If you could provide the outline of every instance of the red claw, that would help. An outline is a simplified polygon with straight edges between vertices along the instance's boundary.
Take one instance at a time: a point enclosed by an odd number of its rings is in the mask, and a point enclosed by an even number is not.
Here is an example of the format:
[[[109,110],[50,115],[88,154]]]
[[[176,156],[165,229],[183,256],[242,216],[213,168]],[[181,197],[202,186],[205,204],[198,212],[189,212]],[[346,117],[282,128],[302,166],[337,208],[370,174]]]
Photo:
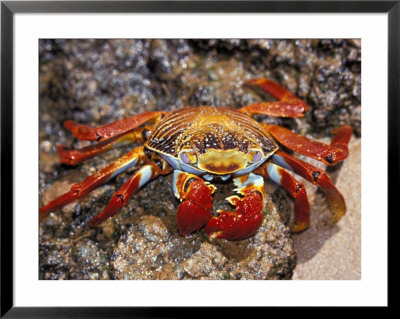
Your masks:
[[[180,204],[177,214],[177,224],[180,235],[185,236],[204,227],[211,218],[212,200],[212,194],[213,190],[208,187],[202,180],[192,180],[186,193],[181,195],[183,195],[184,202]]]
[[[247,238],[254,234],[257,231],[261,224],[263,219],[262,211],[263,207],[262,198],[258,192],[253,192],[241,199],[236,199],[232,201],[236,207],[236,211],[234,212],[221,211],[219,216],[212,218],[205,228],[205,232],[209,235],[216,238],[222,238],[230,240],[238,240]]]
[[[177,224],[179,232],[181,236],[186,236],[200,229],[210,220],[211,216],[211,209],[203,207],[198,204],[192,200],[186,200],[179,206],[177,214]]]

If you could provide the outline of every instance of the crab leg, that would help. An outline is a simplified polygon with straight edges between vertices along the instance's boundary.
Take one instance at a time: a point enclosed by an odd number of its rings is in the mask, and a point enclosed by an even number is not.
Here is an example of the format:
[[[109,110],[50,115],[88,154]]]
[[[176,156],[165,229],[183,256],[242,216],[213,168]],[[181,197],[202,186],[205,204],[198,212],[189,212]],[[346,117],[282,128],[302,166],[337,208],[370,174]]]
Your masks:
[[[264,204],[264,200],[263,196],[264,192],[264,182],[262,177],[258,175],[250,173],[250,174],[238,177],[234,179],[234,183],[237,187],[235,190],[242,198],[236,195],[228,197],[227,200],[236,207],[235,212],[231,212],[219,210],[219,217],[212,217],[205,228],[205,232],[210,236],[217,238],[222,238],[230,240],[238,240],[247,238],[255,233],[262,223],[263,217],[262,211]]]
[[[89,226],[95,226],[97,225],[106,219],[113,216],[118,212],[121,207],[126,205],[130,197],[140,188],[147,183],[160,175],[164,175],[170,173],[172,169],[164,160],[160,160],[158,163],[152,161],[145,165],[137,171],[122,185],[118,191],[114,193],[111,199],[105,209],[100,213],[92,218],[89,222]]]
[[[272,163],[268,162],[256,170],[255,172],[261,175],[266,178],[270,179],[282,186],[289,192],[294,199],[295,205],[294,209],[295,217],[295,223],[292,228],[292,232],[298,232],[303,230],[307,228],[309,224],[309,214],[310,208],[305,188],[303,184],[299,182],[291,175],[284,169]]]
[[[311,157],[324,163],[332,166],[345,159],[348,155],[348,143],[352,135],[353,128],[347,125],[337,128],[332,131],[335,135],[332,140],[330,145],[325,144],[320,142],[311,140],[303,136],[297,134],[283,127],[275,125],[270,125],[262,124],[274,138],[280,143],[286,147],[301,154]]]
[[[123,156],[106,167],[95,173],[79,183],[72,185],[70,191],[62,195],[51,201],[39,209],[39,214],[40,220],[46,216],[52,211],[65,205],[75,200],[84,196],[96,188],[127,169],[136,165],[143,160],[147,159],[143,147],[138,147]]]
[[[324,193],[327,199],[329,205],[333,213],[331,224],[336,222],[346,213],[346,208],[344,199],[342,195],[331,181],[328,175],[321,169],[316,168],[310,164],[289,155],[285,152],[277,151],[272,158],[273,161],[280,166],[290,170],[306,179],[312,183],[320,187]]]
[[[148,112],[136,115],[120,120],[95,128],[89,126],[84,124],[80,124],[69,120],[64,122],[64,126],[77,138],[81,140],[100,141],[104,141],[110,138],[118,136],[130,131],[134,129],[144,123],[150,120],[157,122],[160,120],[163,115],[168,114],[165,112],[156,112]]]
[[[177,224],[180,235],[185,236],[204,227],[209,221],[211,217],[212,203],[212,195],[216,188],[212,185],[206,182],[201,178],[195,175],[177,170],[175,169],[173,179],[173,187],[175,196],[183,202],[179,206],[177,213]]]
[[[139,142],[143,142],[147,134],[151,131],[151,127],[141,127],[132,131],[127,134],[120,136],[113,137],[93,145],[80,149],[69,149],[62,145],[58,145],[56,148],[59,155],[60,162],[64,164],[71,165],[76,165],[82,162],[99,154],[107,151],[116,146],[122,145],[128,143]]]
[[[246,82],[245,85],[258,87],[269,93],[279,100],[278,101],[257,103],[246,106],[238,110],[250,115],[257,114],[261,114],[280,117],[303,117],[305,112],[308,110],[308,105],[302,100],[277,83],[264,78],[252,79]]]

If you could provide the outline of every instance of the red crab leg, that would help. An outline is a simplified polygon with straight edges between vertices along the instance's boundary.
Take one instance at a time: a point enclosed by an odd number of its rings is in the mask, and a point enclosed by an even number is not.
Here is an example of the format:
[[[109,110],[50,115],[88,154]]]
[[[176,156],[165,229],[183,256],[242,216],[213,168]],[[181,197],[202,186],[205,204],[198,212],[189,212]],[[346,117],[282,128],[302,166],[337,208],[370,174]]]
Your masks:
[[[255,86],[264,90],[274,96],[279,101],[257,103],[246,106],[238,110],[250,115],[255,114],[261,114],[280,117],[303,117],[305,112],[308,110],[308,105],[302,100],[277,83],[264,78],[252,79],[246,82],[244,85]]]
[[[120,120],[95,128],[89,126],[84,124],[80,124],[69,120],[64,123],[65,128],[71,131],[74,136],[80,140],[103,141],[113,137],[121,135],[134,129],[144,123],[150,120],[154,120],[156,123],[163,115],[168,114],[165,112],[148,112],[136,115]]]
[[[44,206],[40,208],[39,213],[40,220],[46,216],[52,211],[65,205],[75,200],[84,196],[96,188],[127,169],[136,165],[143,160],[146,159],[146,155],[144,154],[143,147],[138,147],[123,156],[106,167],[95,173],[79,183],[72,185],[70,191],[54,199]]]
[[[332,133],[336,134],[333,138],[330,145],[325,144],[320,142],[311,140],[305,137],[295,133],[283,127],[275,125],[270,125],[262,124],[276,140],[283,145],[288,148],[299,153],[313,158],[331,166],[336,164],[344,159],[348,156],[348,143],[351,137],[353,131],[352,127],[347,125],[334,129]]]
[[[319,169],[301,160],[291,156],[284,152],[278,151],[273,155],[272,160],[280,166],[290,170],[306,179],[312,183],[319,186],[324,193],[327,199],[329,205],[333,213],[331,224],[336,222],[344,215],[346,211],[346,207],[344,199],[342,195],[331,181],[328,175],[321,169]]]
[[[206,182],[201,178],[195,175],[177,170],[174,171],[173,186],[175,196],[183,202],[179,206],[177,213],[177,224],[180,235],[185,236],[204,227],[209,221],[211,217],[212,203],[212,195],[215,190],[214,186]]]
[[[295,219],[295,223],[292,228],[292,232],[298,232],[303,230],[307,228],[309,224],[309,214],[310,208],[307,196],[306,190],[303,184],[299,182],[291,175],[284,169],[272,163],[267,162],[267,163],[256,170],[255,172],[261,175],[266,178],[270,179],[282,186],[289,192],[294,199],[295,207],[294,206]]]
[[[264,191],[264,182],[262,177],[258,175],[250,173],[250,174],[238,177],[234,179],[234,182],[237,187],[235,191],[244,197],[235,196],[231,196],[226,199],[236,207],[235,212],[231,212],[219,210],[219,216],[211,218],[205,228],[205,232],[210,236],[217,238],[222,238],[230,240],[238,240],[247,238],[254,234],[261,225],[263,218],[262,210],[264,205],[264,201],[263,197]]]
[[[64,164],[71,165],[76,165],[103,152],[107,151],[112,148],[116,146],[128,143],[139,142],[143,142],[147,133],[151,131],[151,127],[141,127],[121,136],[114,137],[90,146],[80,149],[69,149],[62,145],[58,145],[56,148],[59,155],[60,162]]]
[[[97,225],[106,219],[113,216],[118,212],[121,207],[126,205],[130,197],[140,188],[147,183],[160,175],[164,175],[170,173],[172,169],[164,160],[160,160],[158,163],[154,162],[150,162],[141,168],[137,171],[122,185],[118,191],[114,193],[111,199],[105,209],[100,213],[92,218],[89,222],[89,226],[95,226]]]

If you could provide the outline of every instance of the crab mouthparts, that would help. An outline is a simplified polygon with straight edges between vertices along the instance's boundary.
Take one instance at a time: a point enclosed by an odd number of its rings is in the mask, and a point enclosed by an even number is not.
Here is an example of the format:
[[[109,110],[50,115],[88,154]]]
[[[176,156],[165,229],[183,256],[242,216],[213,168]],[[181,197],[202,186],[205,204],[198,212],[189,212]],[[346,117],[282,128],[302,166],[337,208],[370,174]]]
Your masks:
[[[215,174],[222,175],[233,173],[241,169],[245,168],[248,160],[248,157],[243,153],[236,150],[219,150],[209,149],[206,153],[198,157],[198,167],[201,169]]]

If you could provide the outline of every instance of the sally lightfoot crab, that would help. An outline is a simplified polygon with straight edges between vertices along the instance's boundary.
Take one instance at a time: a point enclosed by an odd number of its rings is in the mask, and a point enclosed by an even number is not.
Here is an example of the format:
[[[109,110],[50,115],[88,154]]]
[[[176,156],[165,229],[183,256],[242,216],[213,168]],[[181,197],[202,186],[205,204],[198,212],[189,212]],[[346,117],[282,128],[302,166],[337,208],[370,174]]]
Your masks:
[[[324,171],[278,149],[278,143],[293,151],[318,160],[328,165],[334,165],[348,157],[348,143],[352,134],[352,127],[346,125],[333,130],[334,137],[329,145],[308,139],[280,126],[260,123],[252,118],[253,113],[281,117],[302,117],[309,107],[306,103],[276,83],[266,79],[252,79],[245,83],[250,86],[261,88],[275,97],[278,101],[257,103],[237,109],[209,106],[187,107],[170,112],[149,112],[136,115],[96,128],[68,121],[63,124],[78,139],[97,142],[92,145],[78,150],[67,149],[62,145],[57,147],[61,163],[75,165],[123,143],[135,142],[145,144],[132,150],[109,165],[71,187],[70,191],[54,199],[39,209],[40,220],[46,217],[50,212],[86,195],[94,189],[131,167],[140,167],[113,195],[105,209],[89,221],[89,225],[95,226],[117,213],[120,208],[126,205],[131,195],[153,178],[173,172],[173,188],[175,196],[181,201],[177,213],[177,225],[180,235],[188,235],[203,228],[209,236],[234,240],[244,239],[254,234],[260,226],[263,218],[262,211],[264,204],[264,178],[269,178],[286,189],[294,199],[295,222],[291,230],[298,233],[309,226],[309,204],[305,187],[292,176],[289,171],[301,176],[322,189],[333,213],[332,222],[339,220],[346,210],[344,198]],[[226,180],[233,178],[236,195],[226,198],[235,208],[235,212],[218,210],[218,216],[212,216],[212,196],[216,188],[210,182],[217,177]]]

